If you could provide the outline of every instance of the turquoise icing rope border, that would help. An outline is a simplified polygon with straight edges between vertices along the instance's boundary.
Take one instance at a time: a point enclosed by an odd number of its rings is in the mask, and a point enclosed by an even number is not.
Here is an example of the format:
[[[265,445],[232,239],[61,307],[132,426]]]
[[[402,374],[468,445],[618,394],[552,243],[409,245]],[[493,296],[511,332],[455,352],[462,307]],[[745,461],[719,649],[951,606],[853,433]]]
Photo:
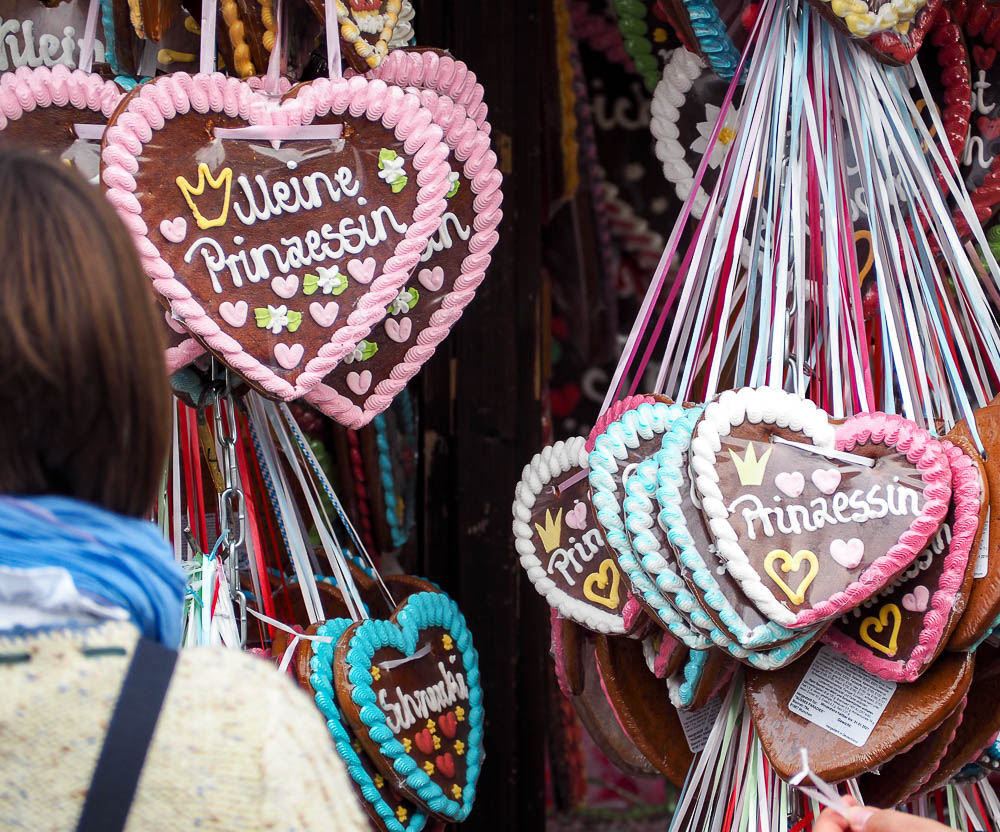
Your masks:
[[[626,459],[629,446],[635,447],[640,439],[650,439],[659,434],[664,434],[681,414],[683,409],[679,404],[651,403],[646,402],[624,413],[618,421],[614,422],[597,438],[589,459],[592,500],[598,521],[604,530],[607,542],[616,552],[618,563],[633,587],[654,610],[662,623],[677,638],[690,648],[703,651],[710,643],[705,634],[695,631],[680,614],[657,590],[641,570],[631,543],[626,535],[623,520],[623,506],[616,497],[617,488],[613,476],[619,469],[619,461]],[[686,601],[678,596],[678,603]]]
[[[683,669],[684,682],[679,686],[677,693],[681,707],[686,708],[693,702],[695,692],[706,668],[709,651],[705,650],[693,650],[689,653]]]
[[[351,738],[337,703],[333,685],[333,672],[332,667],[336,642],[345,630],[353,624],[353,620],[340,618],[328,621],[319,628],[317,635],[334,638],[332,642],[312,641],[313,656],[310,660],[310,683],[314,690],[314,697],[317,705],[327,721],[327,726],[333,738],[337,752],[346,765],[350,775],[359,787],[363,798],[370,804],[389,832],[421,832],[428,817],[416,809],[405,826],[398,820],[393,810],[382,797],[351,744]]]
[[[396,614],[396,624],[384,620],[368,619],[360,623],[350,640],[346,660],[349,666],[348,677],[352,685],[351,699],[359,709],[360,720],[369,728],[369,736],[396,771],[434,813],[456,821],[465,821],[472,807],[483,754],[482,743],[484,713],[477,654],[464,618],[455,602],[442,593],[421,592],[410,596]],[[409,656],[416,651],[420,631],[435,626],[448,631],[461,655],[469,697],[466,785],[462,789],[461,804],[447,797],[441,788],[421,769],[387,725],[385,712],[378,707],[370,673],[371,664],[375,651],[389,646]]]
[[[746,657],[751,664],[762,669],[776,669],[789,661],[815,634],[814,629],[805,633],[795,632],[773,622],[751,631],[722,592],[710,568],[697,548],[689,532],[681,507],[683,496],[679,492],[681,480],[679,467],[685,464],[693,430],[701,415],[703,406],[690,410],[674,426],[655,458],[657,488],[655,493],[660,509],[658,521],[667,531],[668,540],[678,553],[683,565],[691,571],[695,581],[705,594],[705,599],[718,613],[726,627],[744,648],[751,648]],[[786,638],[794,640],[765,651],[753,651],[752,648]]]
[[[729,81],[733,78],[741,56],[739,51],[729,36],[713,0],[683,0],[694,33],[700,47],[712,69],[724,80]]]

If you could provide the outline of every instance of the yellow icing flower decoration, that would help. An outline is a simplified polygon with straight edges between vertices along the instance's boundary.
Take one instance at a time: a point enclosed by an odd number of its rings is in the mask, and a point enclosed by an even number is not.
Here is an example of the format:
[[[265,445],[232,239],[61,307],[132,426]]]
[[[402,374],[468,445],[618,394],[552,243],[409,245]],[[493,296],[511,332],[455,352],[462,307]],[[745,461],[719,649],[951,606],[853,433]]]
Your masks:
[[[379,680],[381,675],[380,668],[376,666],[372,666],[370,670],[371,675],[374,680]]]
[[[460,756],[464,755],[465,747],[464,743],[460,740],[456,740],[453,747],[456,754]]]
[[[448,634],[444,634],[442,637],[442,643],[445,650],[452,650],[454,645],[452,637]]]
[[[406,808],[400,805],[401,806],[397,806],[396,815],[397,819],[401,822],[405,822],[408,816],[408,812]]]
[[[403,746],[406,753],[410,752],[412,745],[411,740],[405,737],[402,741]]]
[[[435,770],[434,764],[427,760],[423,765],[423,769],[428,775],[432,775]]]
[[[460,786],[455,783],[452,787],[452,793],[455,798],[460,799],[462,795],[462,790]]]
[[[381,789],[384,784],[384,780],[382,776],[377,773],[374,777],[373,781],[377,789]]]
[[[436,731],[436,724],[434,719],[428,719],[426,726],[428,731],[433,735]]]
[[[435,750],[440,749],[441,745],[441,741],[439,735],[433,735],[433,746]]]
[[[361,753],[362,750],[360,744],[356,741],[355,741],[350,744],[353,750],[358,753]]]
[[[654,42],[658,43],[662,43],[666,42],[667,38],[667,34],[666,30],[662,27],[658,27],[653,30],[653,38]]]
[[[465,713],[464,708],[457,706],[454,711],[457,721],[461,722],[464,721]]]

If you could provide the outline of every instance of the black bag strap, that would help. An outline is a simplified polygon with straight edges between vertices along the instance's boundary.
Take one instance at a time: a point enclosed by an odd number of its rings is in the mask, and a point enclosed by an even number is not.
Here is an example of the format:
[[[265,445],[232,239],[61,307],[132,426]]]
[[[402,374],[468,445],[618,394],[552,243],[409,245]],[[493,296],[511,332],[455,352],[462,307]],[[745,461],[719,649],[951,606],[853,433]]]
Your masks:
[[[145,759],[177,659],[177,652],[148,639],[142,637],[138,642],[122,686],[77,826],[77,832],[120,832],[124,829]]]

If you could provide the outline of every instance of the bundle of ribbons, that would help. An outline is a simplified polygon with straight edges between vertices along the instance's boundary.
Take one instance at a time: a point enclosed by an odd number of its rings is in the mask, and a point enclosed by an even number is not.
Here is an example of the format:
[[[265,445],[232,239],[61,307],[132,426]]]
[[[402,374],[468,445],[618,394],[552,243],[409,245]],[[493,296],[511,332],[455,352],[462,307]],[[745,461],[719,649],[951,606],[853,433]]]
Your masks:
[[[552,607],[552,654],[560,687],[604,752],[627,772],[665,775],[681,789],[672,830],[808,830],[823,804],[846,813],[845,793],[864,804],[899,808],[968,830],[997,828],[1000,806],[986,775],[997,767],[1000,688],[999,526],[991,521],[991,504],[1000,497],[995,396],[1000,378],[1000,337],[995,308],[1000,271],[981,224],[992,212],[971,196],[956,154],[968,138],[971,86],[936,108],[918,50],[933,23],[988,13],[959,4],[817,4],[770,0],[753,9],[741,55],[723,35],[713,52],[704,33],[733,10],[685,3],[703,59],[665,55],[667,91],[653,102],[653,128],[665,170],[676,164],[677,112],[696,79],[714,71],[727,78],[714,126],[591,433],[545,447],[525,467],[513,504],[515,551],[532,584]]]

